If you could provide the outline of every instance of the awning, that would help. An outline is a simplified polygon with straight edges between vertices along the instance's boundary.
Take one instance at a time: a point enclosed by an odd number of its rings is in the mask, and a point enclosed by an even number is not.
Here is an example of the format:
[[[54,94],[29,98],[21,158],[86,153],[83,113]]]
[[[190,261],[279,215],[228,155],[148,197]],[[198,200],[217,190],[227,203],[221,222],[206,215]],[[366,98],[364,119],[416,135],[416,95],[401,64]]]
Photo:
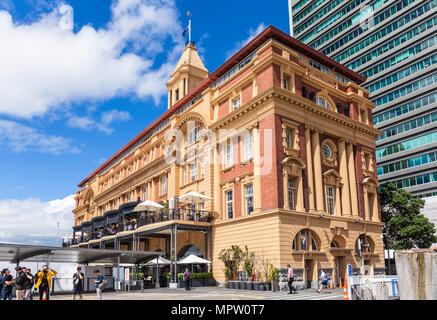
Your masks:
[[[87,264],[91,263],[112,264],[118,263],[118,259],[121,264],[140,264],[165,254],[163,252],[127,251],[111,250],[88,249],[52,247],[46,246],[40,246],[13,244],[8,244],[0,243],[0,261],[8,261],[14,264],[23,262],[68,263]]]
[[[88,222],[84,222],[81,224],[83,232],[91,232],[93,227],[93,223],[90,221],[86,221]]]
[[[93,224],[93,228],[94,230],[98,228],[103,228],[105,224],[105,218],[103,216],[99,216],[91,219],[91,221]]]
[[[106,223],[107,225],[120,223],[121,221],[121,215],[119,210],[112,210],[104,213],[104,216],[106,220]]]

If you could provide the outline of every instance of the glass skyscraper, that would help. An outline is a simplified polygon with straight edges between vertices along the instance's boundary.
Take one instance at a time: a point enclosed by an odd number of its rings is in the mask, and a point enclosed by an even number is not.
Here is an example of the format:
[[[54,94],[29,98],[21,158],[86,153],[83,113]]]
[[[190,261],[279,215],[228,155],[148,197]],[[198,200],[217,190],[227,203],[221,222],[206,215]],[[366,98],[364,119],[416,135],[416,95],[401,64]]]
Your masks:
[[[366,77],[364,87],[371,92],[370,98],[377,106],[373,112],[373,125],[384,132],[376,141],[377,172],[381,184],[390,181],[410,192],[415,196],[424,198],[437,195],[437,28],[437,0],[375,0],[371,1],[359,0],[299,0],[293,4],[293,15],[294,37]]]

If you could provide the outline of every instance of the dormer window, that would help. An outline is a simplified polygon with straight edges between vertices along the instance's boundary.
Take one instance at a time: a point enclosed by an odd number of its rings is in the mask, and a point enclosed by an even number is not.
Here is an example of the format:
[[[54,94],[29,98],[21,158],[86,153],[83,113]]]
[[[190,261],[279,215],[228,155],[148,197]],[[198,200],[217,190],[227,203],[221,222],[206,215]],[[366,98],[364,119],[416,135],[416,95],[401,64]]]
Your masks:
[[[320,64],[312,60],[309,60],[309,62],[310,66],[311,66],[325,73],[326,74],[330,73],[329,72],[328,68],[327,68]]]

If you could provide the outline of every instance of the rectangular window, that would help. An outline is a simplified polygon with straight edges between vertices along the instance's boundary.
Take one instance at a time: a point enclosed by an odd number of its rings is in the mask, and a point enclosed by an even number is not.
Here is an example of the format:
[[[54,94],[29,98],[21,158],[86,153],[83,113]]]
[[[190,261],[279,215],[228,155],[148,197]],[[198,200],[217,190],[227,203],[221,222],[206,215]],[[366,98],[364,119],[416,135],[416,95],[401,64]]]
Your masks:
[[[312,60],[309,60],[309,64],[313,67],[325,73],[326,74],[330,73],[329,72],[328,68],[327,68],[316,62]]]
[[[253,185],[251,184],[249,184],[245,186],[245,190],[246,208],[246,214],[249,215],[253,212]]]
[[[204,158],[202,158],[201,157],[200,162],[201,178],[205,177],[204,176]]]
[[[200,127],[195,127],[195,128],[191,130],[188,134],[188,144],[190,145],[192,144],[200,139],[199,133],[200,131]]]
[[[291,148],[292,146],[292,133],[290,129],[286,129],[286,144],[288,148]]]
[[[335,196],[334,188],[330,186],[329,185],[326,189],[327,198],[328,212],[330,215],[334,215],[335,211],[335,201],[334,194]]]
[[[230,219],[234,218],[233,217],[233,191],[231,190],[226,192],[226,207],[227,217]]]
[[[166,190],[166,176],[162,177],[161,185],[162,189],[161,190],[161,194],[164,195],[167,193]]]
[[[118,200],[116,200],[118,199],[114,200],[114,209],[117,209],[118,207]]]
[[[235,110],[240,107],[241,101],[240,102],[240,97],[239,97],[234,100],[233,101],[233,110]]]
[[[294,182],[292,178],[288,178],[288,198],[289,206],[290,210],[295,210],[295,189]]]
[[[183,175],[184,175],[183,177],[184,185],[187,184],[187,166],[184,166],[184,167],[183,171],[184,169]]]
[[[252,158],[252,136],[250,135],[246,135],[243,140],[244,150],[244,160],[246,161]]]
[[[226,145],[225,156],[225,167],[227,168],[232,166],[232,146],[230,143]]]
[[[196,181],[197,179],[197,166],[195,162],[194,164],[190,164],[190,182]]]
[[[283,79],[283,88],[287,90],[289,89],[289,78],[284,76]]]

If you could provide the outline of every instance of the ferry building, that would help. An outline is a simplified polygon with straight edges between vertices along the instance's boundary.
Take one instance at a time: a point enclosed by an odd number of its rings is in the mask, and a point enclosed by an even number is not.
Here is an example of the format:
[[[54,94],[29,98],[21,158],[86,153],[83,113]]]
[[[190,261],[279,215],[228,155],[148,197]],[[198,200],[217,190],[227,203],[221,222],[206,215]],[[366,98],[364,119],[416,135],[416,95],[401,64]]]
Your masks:
[[[188,44],[168,82],[168,109],[108,160],[79,183],[74,211],[73,247],[131,250],[162,251],[171,262],[172,276],[174,280],[174,261],[192,253],[212,261],[211,270],[218,281],[224,281],[223,265],[218,257],[221,250],[235,244],[261,255],[281,270],[291,263],[298,280],[315,287],[322,268],[338,282],[345,277],[347,264],[351,264],[355,273],[364,267],[368,274],[385,274],[384,258],[375,153],[375,139],[382,133],[373,127],[371,110],[376,106],[369,99],[369,92],[360,86],[365,78],[279,30],[271,25],[211,74],[205,67],[193,43]],[[133,211],[137,204],[146,200],[161,204],[164,208],[156,210]],[[359,246],[363,249],[361,257],[357,254]]]

